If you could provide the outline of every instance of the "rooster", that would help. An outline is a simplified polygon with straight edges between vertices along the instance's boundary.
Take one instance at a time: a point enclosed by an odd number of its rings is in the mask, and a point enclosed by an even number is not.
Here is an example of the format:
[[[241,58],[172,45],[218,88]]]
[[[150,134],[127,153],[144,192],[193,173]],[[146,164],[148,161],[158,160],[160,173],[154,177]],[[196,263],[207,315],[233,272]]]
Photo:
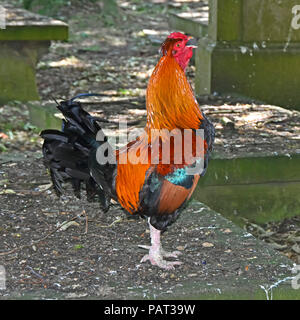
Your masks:
[[[192,56],[195,45],[194,39],[178,32],[170,34],[161,46],[161,56],[149,80],[146,96],[147,122],[143,133],[135,140],[116,151],[112,151],[102,130],[96,119],[81,108],[81,104],[73,99],[62,102],[57,106],[64,116],[62,131],[54,130],[45,130],[40,134],[44,139],[43,150],[44,164],[49,170],[55,191],[60,196],[63,191],[63,182],[70,181],[73,187],[75,195],[80,198],[81,183],[85,183],[88,201],[98,197],[104,211],[108,210],[112,199],[118,201],[123,208],[131,214],[138,214],[148,219],[151,239],[151,246],[140,246],[150,251],[142,258],[141,262],[149,261],[153,265],[166,269],[171,269],[180,264],[180,261],[169,261],[164,258],[177,258],[180,251],[168,252],[162,248],[160,240],[161,233],[176,220],[180,212],[191,196],[199,180],[206,172],[210,153],[212,149],[214,140],[214,127],[201,110],[196,100],[191,87],[185,75],[185,71]],[[190,153],[186,156],[186,152],[178,158],[175,148],[176,135],[181,135],[185,129],[191,130],[192,134],[189,142],[192,146]],[[196,129],[202,129],[204,133],[202,154],[196,150],[197,135]],[[115,161],[100,161],[98,152],[104,145],[108,146],[103,155],[108,158],[111,153]],[[169,159],[168,163],[163,162],[162,146],[165,141],[169,143]],[[187,170],[195,167],[201,157],[203,161],[202,170],[192,173]],[[183,149],[188,149],[183,142],[179,142]],[[136,158],[140,161],[128,161]],[[176,132],[171,137],[169,132]]]

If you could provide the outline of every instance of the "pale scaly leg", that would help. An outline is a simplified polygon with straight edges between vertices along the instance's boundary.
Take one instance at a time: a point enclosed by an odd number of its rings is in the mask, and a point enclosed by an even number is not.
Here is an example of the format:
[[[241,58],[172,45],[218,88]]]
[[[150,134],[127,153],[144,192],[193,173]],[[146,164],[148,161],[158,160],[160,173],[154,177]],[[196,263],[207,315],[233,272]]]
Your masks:
[[[148,260],[150,261],[152,265],[155,265],[161,268],[166,269],[173,269],[175,265],[179,265],[183,263],[179,261],[167,261],[162,258],[165,257],[174,257],[176,258],[182,252],[176,251],[172,252],[168,252],[166,251],[161,247],[160,238],[161,231],[156,229],[149,223],[151,240],[151,246],[139,246],[146,249],[149,249],[149,253],[142,258],[141,262],[144,262]]]

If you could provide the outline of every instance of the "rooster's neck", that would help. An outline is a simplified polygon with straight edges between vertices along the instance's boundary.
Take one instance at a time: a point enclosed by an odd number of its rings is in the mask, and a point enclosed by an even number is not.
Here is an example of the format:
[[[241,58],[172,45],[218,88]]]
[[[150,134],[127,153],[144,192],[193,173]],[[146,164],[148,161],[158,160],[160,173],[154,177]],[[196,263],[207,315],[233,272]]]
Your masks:
[[[198,104],[196,100],[191,87],[184,72],[175,59],[170,56],[163,56],[159,61],[151,76],[147,89],[147,99],[146,103],[147,109],[147,129],[165,129],[172,130],[176,128],[184,129],[199,128],[202,117],[203,118]]]

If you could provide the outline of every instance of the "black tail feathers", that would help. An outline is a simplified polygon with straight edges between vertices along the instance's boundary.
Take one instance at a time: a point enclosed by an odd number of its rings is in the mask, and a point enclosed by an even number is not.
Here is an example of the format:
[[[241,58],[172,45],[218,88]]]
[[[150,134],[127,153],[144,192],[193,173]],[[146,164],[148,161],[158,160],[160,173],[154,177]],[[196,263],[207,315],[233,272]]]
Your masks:
[[[110,165],[100,166],[95,159],[90,159],[91,156],[95,157],[97,147],[102,143],[107,141],[106,136],[103,142],[96,141],[96,137],[101,128],[94,117],[82,109],[80,102],[73,101],[81,95],[72,99],[63,101],[56,107],[61,111],[65,118],[62,125],[62,131],[54,130],[45,130],[41,132],[41,137],[45,140],[42,148],[45,166],[49,169],[54,188],[59,197],[63,192],[63,188],[62,184],[65,182],[71,182],[75,195],[80,199],[80,192],[82,183],[84,182],[88,200],[92,201],[97,194],[104,209],[108,209],[110,201],[110,196],[111,190],[108,190],[110,181],[113,174],[113,169]],[[95,179],[92,173],[98,171],[103,180]],[[90,168],[91,162],[95,168]]]

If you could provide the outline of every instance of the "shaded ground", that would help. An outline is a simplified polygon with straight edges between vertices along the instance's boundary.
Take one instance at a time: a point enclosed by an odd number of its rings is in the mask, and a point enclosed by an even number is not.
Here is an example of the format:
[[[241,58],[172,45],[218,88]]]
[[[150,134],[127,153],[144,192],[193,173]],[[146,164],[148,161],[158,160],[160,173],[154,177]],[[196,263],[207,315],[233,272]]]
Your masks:
[[[256,260],[256,252],[262,251],[263,245],[252,237],[246,237],[245,242],[241,242],[241,230],[226,222],[222,232],[214,220],[225,222],[221,217],[213,218],[201,205],[188,209],[185,216],[172,226],[163,238],[166,248],[182,250],[184,265],[173,271],[166,272],[146,264],[138,264],[144,253],[136,244],[149,242],[145,221],[132,219],[116,207],[107,214],[101,212],[98,205],[75,200],[70,193],[59,201],[51,191],[48,177],[40,159],[41,140],[38,135],[39,129],[29,124],[27,106],[16,102],[6,106],[0,106],[0,131],[5,132],[9,138],[0,140],[0,151],[7,150],[6,159],[0,162],[0,220],[1,252],[14,251],[9,254],[0,256],[0,264],[5,264],[8,275],[8,290],[3,294],[19,296],[47,288],[47,293],[53,291],[56,297],[61,294],[67,297],[93,296],[103,298],[121,298],[142,296],[146,298],[191,293],[195,296],[209,288],[212,281],[231,283],[231,290],[236,290],[241,281],[254,280],[272,283],[287,274],[286,266],[280,267],[282,256],[266,249],[263,254],[263,263],[271,262],[263,272]],[[97,111],[100,116],[114,120],[119,113],[123,113],[133,120],[139,120],[137,126],[142,126],[145,118],[144,99],[147,81],[157,61],[159,44],[169,32],[166,15],[168,8],[161,4],[153,5],[146,1],[121,1],[121,28],[117,25],[107,25],[107,21],[98,17],[101,10],[98,3],[64,8],[56,14],[70,24],[70,41],[66,43],[54,42],[49,53],[39,63],[37,76],[41,99],[46,100],[53,98],[67,98],[82,92],[98,92],[108,95],[102,99],[110,102],[106,107],[96,104],[86,106],[88,110]],[[272,153],[299,153],[299,112],[289,112],[282,109],[223,97],[201,97],[200,103],[217,128],[216,152],[227,156],[258,151]],[[295,244],[299,243],[299,225],[297,218],[283,222],[291,228],[285,229],[276,224],[261,226],[262,230],[249,223],[247,229],[265,240],[276,238],[277,243],[288,246],[280,249],[296,262]],[[73,222],[67,230],[58,232],[59,223]],[[194,66],[188,69],[188,76],[193,86]],[[203,287],[191,289],[195,283],[201,283]],[[112,101],[121,99],[128,100],[124,104]],[[182,282],[192,284],[182,290]],[[202,243],[213,243],[212,247],[204,247]],[[235,230],[237,237],[231,232],[226,233],[226,229]],[[281,242],[276,237],[283,232],[286,236],[281,237]],[[271,235],[265,236],[264,232],[275,232]],[[219,292],[215,287],[210,292]]]
[[[298,216],[289,219],[285,219],[280,222],[270,222],[262,225],[258,225],[249,221],[246,221],[244,228],[256,237],[268,243],[275,249],[283,253],[298,264],[300,263],[300,217]]]

